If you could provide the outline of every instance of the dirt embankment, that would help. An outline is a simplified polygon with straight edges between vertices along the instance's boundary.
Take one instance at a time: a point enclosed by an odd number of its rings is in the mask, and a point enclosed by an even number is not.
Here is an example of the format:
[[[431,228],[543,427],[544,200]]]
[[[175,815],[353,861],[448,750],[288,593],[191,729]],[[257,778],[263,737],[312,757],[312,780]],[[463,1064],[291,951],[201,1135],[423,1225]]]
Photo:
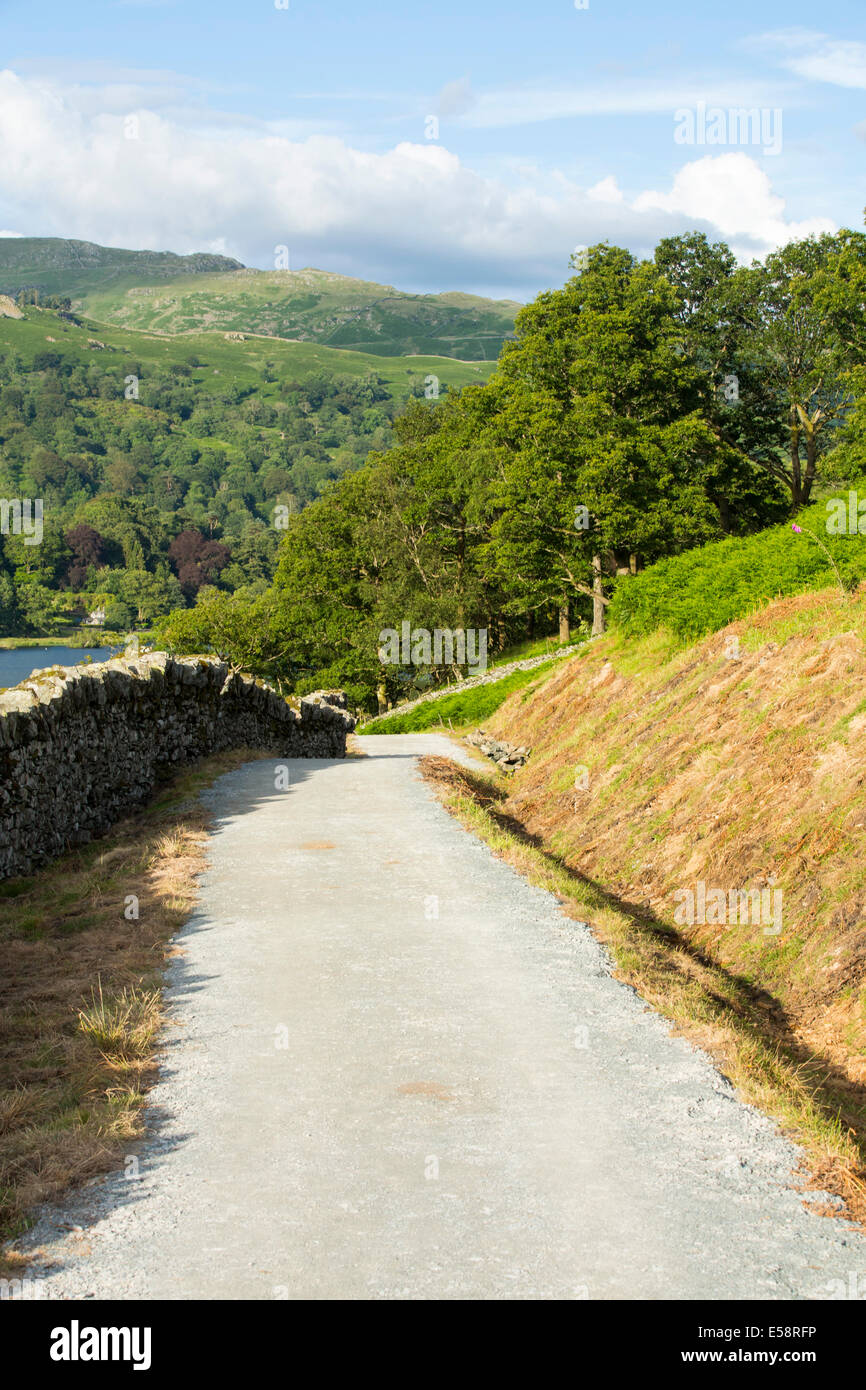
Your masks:
[[[674,653],[661,637],[629,645],[613,636],[592,644],[531,697],[513,696],[487,725],[496,736],[534,747],[530,765],[518,772],[500,809],[574,869],[647,919],[679,932],[683,941],[766,995],[766,1007],[782,1033],[797,1039],[849,1080],[849,1101],[866,1117],[866,668],[866,595],[844,601],[823,592],[783,600],[686,650]]]

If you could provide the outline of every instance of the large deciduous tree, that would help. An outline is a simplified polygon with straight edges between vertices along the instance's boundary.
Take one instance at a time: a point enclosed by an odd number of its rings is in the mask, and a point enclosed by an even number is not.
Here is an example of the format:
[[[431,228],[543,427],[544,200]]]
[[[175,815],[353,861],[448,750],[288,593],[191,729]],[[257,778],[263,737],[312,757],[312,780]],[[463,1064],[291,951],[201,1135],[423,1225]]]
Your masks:
[[[773,402],[777,431],[784,433],[782,447],[747,448],[748,455],[788,489],[794,509],[810,501],[822,456],[834,445],[854,400],[850,373],[862,359],[864,283],[866,279],[866,236],[847,231],[789,244],[760,263],[736,273],[733,290],[739,314],[749,334],[741,345],[743,365]],[[742,380],[739,397],[745,398]]]
[[[517,316],[517,341],[504,349],[498,378],[490,388],[498,398],[488,429],[495,477],[491,550],[510,589],[512,605],[543,605],[559,599],[564,637],[569,605],[576,596],[590,596],[593,602],[593,631],[604,629],[605,576],[720,535],[727,528],[733,498],[754,484],[749,467],[717,435],[706,415],[706,372],[683,347],[682,294],[653,263],[639,261],[621,247],[592,247],[579,271],[561,290],[543,294]]]
[[[226,546],[218,542],[206,539],[202,533],[196,529],[184,530],[173,540],[168,548],[168,557],[174,568],[182,590],[189,597],[193,597],[203,585],[213,583],[231,559],[231,552]]]
[[[96,529],[86,523],[80,523],[65,532],[65,541],[72,554],[72,562],[67,572],[67,581],[73,590],[80,590],[87,578],[88,568],[97,568],[106,563],[106,549],[104,539]]]

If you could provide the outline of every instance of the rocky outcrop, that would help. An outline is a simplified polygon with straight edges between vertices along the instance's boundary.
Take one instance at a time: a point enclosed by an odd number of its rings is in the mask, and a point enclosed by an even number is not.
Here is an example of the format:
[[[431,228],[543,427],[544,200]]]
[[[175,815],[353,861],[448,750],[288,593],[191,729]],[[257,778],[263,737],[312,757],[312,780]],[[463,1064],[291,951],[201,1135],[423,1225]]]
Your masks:
[[[532,752],[531,747],[517,746],[497,740],[486,734],[484,730],[480,728],[465,736],[465,741],[475,747],[486,756],[490,757],[504,773],[512,773],[519,767],[524,766]]]
[[[346,710],[343,692],[318,692],[302,699],[297,710],[264,682],[232,672],[227,664],[213,658],[172,658],[163,652],[93,664],[45,669],[14,688],[0,693],[0,878],[26,873],[72,846],[86,842],[147,801],[157,784],[174,767],[218,751],[239,747],[272,750],[276,757],[343,757],[354,720]]]

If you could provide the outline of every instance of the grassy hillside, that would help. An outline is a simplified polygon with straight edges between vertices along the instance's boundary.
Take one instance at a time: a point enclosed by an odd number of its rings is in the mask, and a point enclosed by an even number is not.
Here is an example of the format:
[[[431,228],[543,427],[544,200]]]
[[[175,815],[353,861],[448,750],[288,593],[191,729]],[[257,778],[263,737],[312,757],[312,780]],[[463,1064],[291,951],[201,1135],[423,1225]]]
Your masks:
[[[782,599],[683,650],[664,633],[633,640],[616,633],[590,643],[579,656],[556,668],[539,690],[514,694],[487,725],[495,736],[534,747],[531,761],[503,788],[471,791],[466,777],[453,795],[454,771],[432,770],[442,780],[452,779],[452,805],[516,864],[559,893],[572,915],[588,920],[613,949],[619,972],[690,1037],[711,1050],[739,1087],[813,1148],[822,1184],[841,1192],[866,1216],[866,668],[866,588],[846,598],[831,588]],[[731,910],[730,893],[755,889],[781,894],[763,916]],[[699,919],[698,884],[724,893]],[[693,920],[687,920],[688,892],[695,894]]]
[[[533,744],[534,756],[511,797],[510,808],[530,831],[537,831],[581,873],[602,882],[669,926],[674,926],[675,892],[700,880],[726,888],[766,885],[772,877],[785,896],[782,931],[774,937],[750,926],[697,925],[689,936],[725,965],[773,994],[799,1026],[856,1080],[866,1082],[866,835],[866,784],[862,770],[866,753],[866,590],[846,600],[828,588],[780,601],[685,650],[670,654],[660,636],[630,642],[616,635],[593,643],[527,703],[510,700],[491,724],[498,734]],[[588,786],[575,788],[575,767],[586,767]]]
[[[112,285],[120,292],[128,286],[149,283],[157,284],[177,276],[191,276],[204,271],[214,272],[241,269],[241,263],[229,257],[204,253],[182,256],[169,252],[139,251],[105,247],[91,242],[71,239],[30,237],[14,238],[0,238],[0,293],[15,294],[22,290],[34,288],[47,295],[63,295],[79,301],[90,292]]]
[[[495,361],[505,338],[511,334],[519,305],[512,301],[495,301],[457,292],[429,295],[404,293],[391,287],[310,268],[298,271],[250,270],[231,258],[203,253],[181,256],[168,252],[134,251],[57,238],[0,238],[0,295],[35,289],[42,295],[69,297],[75,311],[98,321],[155,334],[249,333],[386,357],[452,357],[467,361]]]
[[[506,336],[511,333],[518,304],[462,294],[418,295],[402,293],[392,288],[309,268],[298,271],[249,271],[181,277],[159,287],[112,284],[82,296],[82,308],[94,318],[137,329],[170,334],[190,334],[206,329],[256,333],[385,356],[441,355],[468,360],[495,360]]]
[[[104,353],[117,354],[118,370],[123,367],[123,354],[162,370],[177,364],[187,364],[193,356],[201,359],[201,366],[193,369],[193,380],[202,383],[217,374],[230,379],[233,386],[260,386],[265,394],[276,394],[277,383],[263,382],[262,375],[267,367],[278,376],[300,377],[313,372],[362,376],[375,372],[402,393],[431,373],[452,390],[488,378],[494,363],[471,363],[431,355],[411,358],[381,357],[309,343],[295,343],[250,336],[241,341],[227,340],[221,332],[211,331],[185,335],[181,341],[85,320],[78,324],[65,322],[52,312],[27,307],[21,320],[0,316],[0,352],[13,350],[28,367],[36,354],[53,351],[88,365],[98,352],[104,365]]]
[[[31,549],[14,535],[0,537],[0,635],[54,633],[104,606],[104,595],[114,595],[105,621],[116,630],[148,623],[191,600],[206,581],[232,592],[252,586],[258,593],[273,576],[281,515],[299,511],[344,474],[360,468],[370,451],[389,447],[394,417],[436,377],[442,394],[485,378],[494,366],[434,357],[381,357],[257,336],[238,341],[213,332],[173,338],[70,319],[66,313],[27,305],[20,310],[0,296],[0,497],[42,499],[45,519],[44,543]],[[171,547],[182,533],[181,548],[210,546],[207,572]]]
[[[827,524],[833,514],[825,500],[800,512],[794,524],[789,521],[747,537],[726,539],[662,560],[636,576],[625,576],[618,584],[610,610],[611,623],[633,637],[664,629],[683,642],[694,640],[762,607],[770,600],[835,582],[848,589],[866,577],[866,536],[859,534],[829,534]],[[837,493],[847,505],[847,490]]]

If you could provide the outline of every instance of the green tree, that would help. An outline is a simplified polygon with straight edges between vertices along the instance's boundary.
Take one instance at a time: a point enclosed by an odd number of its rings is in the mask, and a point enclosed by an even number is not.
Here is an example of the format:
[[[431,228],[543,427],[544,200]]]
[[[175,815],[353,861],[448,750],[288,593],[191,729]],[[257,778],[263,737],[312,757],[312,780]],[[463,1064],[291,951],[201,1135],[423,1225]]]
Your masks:
[[[183,603],[183,594],[177,579],[167,571],[167,567],[162,566],[156,574],[142,569],[123,571],[119,590],[120,598],[133,612],[136,622],[149,625],[153,620],[164,616]]]
[[[118,599],[113,599],[106,606],[103,626],[111,631],[126,632],[132,627],[132,614],[128,606]]]
[[[682,348],[681,297],[655,263],[639,261],[619,247],[592,247],[578,273],[561,290],[544,293],[517,316],[516,341],[503,349],[499,374],[489,389],[498,396],[488,429],[496,473],[490,552],[517,607],[559,606],[561,638],[568,638],[570,608],[575,598],[592,598],[594,632],[603,631],[608,575],[722,534],[721,493],[728,501],[743,488],[743,466],[712,430],[703,410],[705,374]]]
[[[863,348],[863,297],[866,278],[866,235],[846,231],[790,243],[764,262],[738,272],[736,279],[742,315],[750,329],[750,349],[755,368],[772,394],[778,421],[788,436],[785,450],[754,458],[788,489],[795,509],[809,502],[823,455],[834,445],[854,402],[850,373],[856,368]]]
[[[214,653],[230,664],[233,669],[270,677],[279,683],[292,668],[292,654],[275,622],[275,600],[270,592],[250,603],[210,587],[192,609],[174,611],[157,624],[156,639],[158,645],[178,654]]]

